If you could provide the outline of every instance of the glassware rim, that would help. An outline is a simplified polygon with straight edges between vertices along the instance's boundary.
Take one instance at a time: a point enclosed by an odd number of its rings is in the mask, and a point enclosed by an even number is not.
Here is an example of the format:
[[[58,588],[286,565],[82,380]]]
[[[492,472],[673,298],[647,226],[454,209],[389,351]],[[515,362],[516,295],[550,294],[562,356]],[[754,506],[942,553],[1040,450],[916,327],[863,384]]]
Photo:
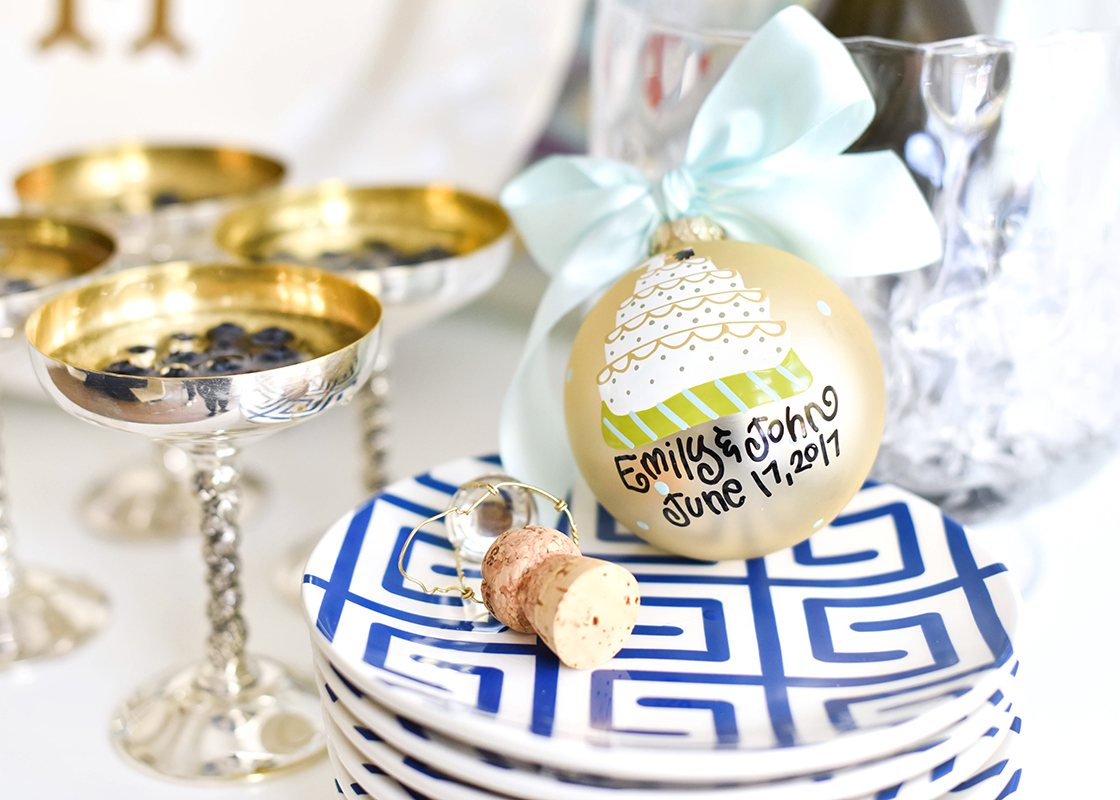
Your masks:
[[[1120,29],[1103,29],[1070,29],[1055,31],[1042,36],[1019,40],[1014,40],[987,34],[977,34],[925,43],[915,43],[875,36],[842,37],[840,41],[850,50],[854,44],[930,55],[952,54],[956,51],[973,54],[979,50],[1007,52],[1048,47],[1089,39],[1120,38]],[[649,28],[660,33],[681,35],[734,45],[741,45],[749,39],[753,30],[714,26],[688,25],[686,20],[671,23],[659,18],[653,10],[647,13]],[[609,4],[627,8],[642,13],[638,6],[643,0],[595,0],[599,7]]]

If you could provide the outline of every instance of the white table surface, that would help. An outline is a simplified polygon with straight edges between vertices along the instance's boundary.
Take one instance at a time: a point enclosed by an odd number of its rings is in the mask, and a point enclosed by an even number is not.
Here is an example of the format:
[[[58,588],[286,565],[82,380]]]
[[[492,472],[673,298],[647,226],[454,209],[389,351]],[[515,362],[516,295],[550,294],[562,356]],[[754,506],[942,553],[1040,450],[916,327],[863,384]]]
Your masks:
[[[261,798],[303,800],[335,796],[328,761],[259,783],[200,788],[163,781],[138,772],[118,757],[108,740],[108,721],[115,705],[142,681],[167,668],[200,657],[205,634],[202,571],[198,540],[130,546],[98,538],[82,528],[75,512],[78,499],[92,478],[122,463],[146,457],[148,444],[138,437],[102,430],[70,418],[45,400],[16,395],[4,398],[4,434],[12,507],[22,560],[92,577],[112,595],[113,617],[109,628],[86,646],[60,660],[0,671],[0,798],[47,797],[97,799]],[[1025,602],[1022,681],[1024,780],[1019,797],[1116,797],[1109,781],[1120,695],[1113,687],[1120,590],[1120,526],[1109,502],[1120,490],[1119,457],[1077,491],[1017,521],[981,526],[980,533],[1024,580],[1040,565]],[[541,280],[522,257],[499,288],[473,306],[419,331],[395,347],[393,473],[404,477],[458,456],[495,451],[499,401],[515,364]],[[352,406],[250,446],[243,461],[268,480],[270,492],[265,508],[243,525],[245,606],[252,649],[309,668],[309,640],[300,614],[279,596],[271,582],[280,559],[293,543],[323,529],[361,499],[358,421]],[[0,357],[0,376],[24,370],[23,353]]]

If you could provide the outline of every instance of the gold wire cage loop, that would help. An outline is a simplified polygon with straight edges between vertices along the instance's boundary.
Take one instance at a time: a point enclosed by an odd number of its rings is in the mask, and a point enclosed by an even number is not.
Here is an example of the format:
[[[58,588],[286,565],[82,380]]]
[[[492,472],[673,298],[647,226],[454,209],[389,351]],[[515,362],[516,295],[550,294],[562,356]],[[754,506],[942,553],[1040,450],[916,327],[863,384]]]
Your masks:
[[[567,520],[570,537],[578,549],[579,545],[579,534],[574,518],[566,501],[544,490],[529,484],[515,481],[488,482],[484,483],[475,481],[464,484],[462,488],[470,486],[479,486],[486,489],[486,493],[481,495],[470,504],[461,506],[452,506],[422,521],[411,530],[404,543],[398,558],[398,569],[403,578],[417,586],[424,594],[459,594],[462,600],[483,604],[474,589],[466,584],[461,555],[459,546],[455,546],[453,550],[458,586],[429,587],[421,580],[409,574],[404,567],[405,559],[417,534],[428,525],[441,520],[452,514],[467,516],[474,512],[483,502],[492,497],[501,497],[501,489],[509,487],[522,489],[541,496],[549,500],[556,511],[564,514]]]

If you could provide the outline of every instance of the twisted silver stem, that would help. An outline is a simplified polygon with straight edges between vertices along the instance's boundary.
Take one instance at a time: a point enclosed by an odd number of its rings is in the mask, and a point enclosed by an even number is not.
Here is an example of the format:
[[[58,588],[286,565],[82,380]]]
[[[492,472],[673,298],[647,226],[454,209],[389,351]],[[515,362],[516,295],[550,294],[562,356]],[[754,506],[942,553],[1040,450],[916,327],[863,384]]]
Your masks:
[[[238,490],[239,471],[233,462],[238,452],[233,445],[221,444],[192,451],[195,472],[194,485],[202,513],[203,552],[209,596],[207,607],[210,630],[207,642],[207,658],[210,665],[218,674],[231,676],[242,669],[247,630],[241,611],[242,595],[239,578],[240,571],[238,514],[240,502]]]
[[[366,491],[371,494],[381,491],[389,482],[387,465],[390,447],[389,432],[391,418],[389,404],[390,381],[389,376],[389,356],[383,348],[378,356],[367,389],[360,394],[360,408],[365,462],[364,467],[364,482]]]

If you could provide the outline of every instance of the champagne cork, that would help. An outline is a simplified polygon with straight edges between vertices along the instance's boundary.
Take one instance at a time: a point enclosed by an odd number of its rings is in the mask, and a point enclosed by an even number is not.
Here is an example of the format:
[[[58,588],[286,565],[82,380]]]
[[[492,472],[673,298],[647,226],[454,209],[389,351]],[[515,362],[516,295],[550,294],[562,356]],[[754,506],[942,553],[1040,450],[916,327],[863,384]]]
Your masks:
[[[482,563],[482,595],[485,605],[496,618],[513,630],[523,633],[534,633],[533,629],[524,612],[523,602],[519,593],[526,575],[549,557],[561,554],[578,555],[579,549],[572,540],[557,530],[540,526],[525,526],[502,533],[488,548]]]
[[[611,562],[580,556],[573,542],[558,531],[536,525],[509,531],[501,535],[488,550],[482,566],[482,597],[492,614],[511,629],[526,633],[535,632],[566,666],[578,669],[590,668],[608,661],[616,655],[634,628],[640,603],[637,581],[629,571]]]
[[[523,593],[526,615],[537,634],[565,665],[577,669],[586,669],[606,662],[617,654],[634,628],[640,602],[636,580],[626,569],[610,562],[581,556],[559,555],[548,559],[529,574]]]

